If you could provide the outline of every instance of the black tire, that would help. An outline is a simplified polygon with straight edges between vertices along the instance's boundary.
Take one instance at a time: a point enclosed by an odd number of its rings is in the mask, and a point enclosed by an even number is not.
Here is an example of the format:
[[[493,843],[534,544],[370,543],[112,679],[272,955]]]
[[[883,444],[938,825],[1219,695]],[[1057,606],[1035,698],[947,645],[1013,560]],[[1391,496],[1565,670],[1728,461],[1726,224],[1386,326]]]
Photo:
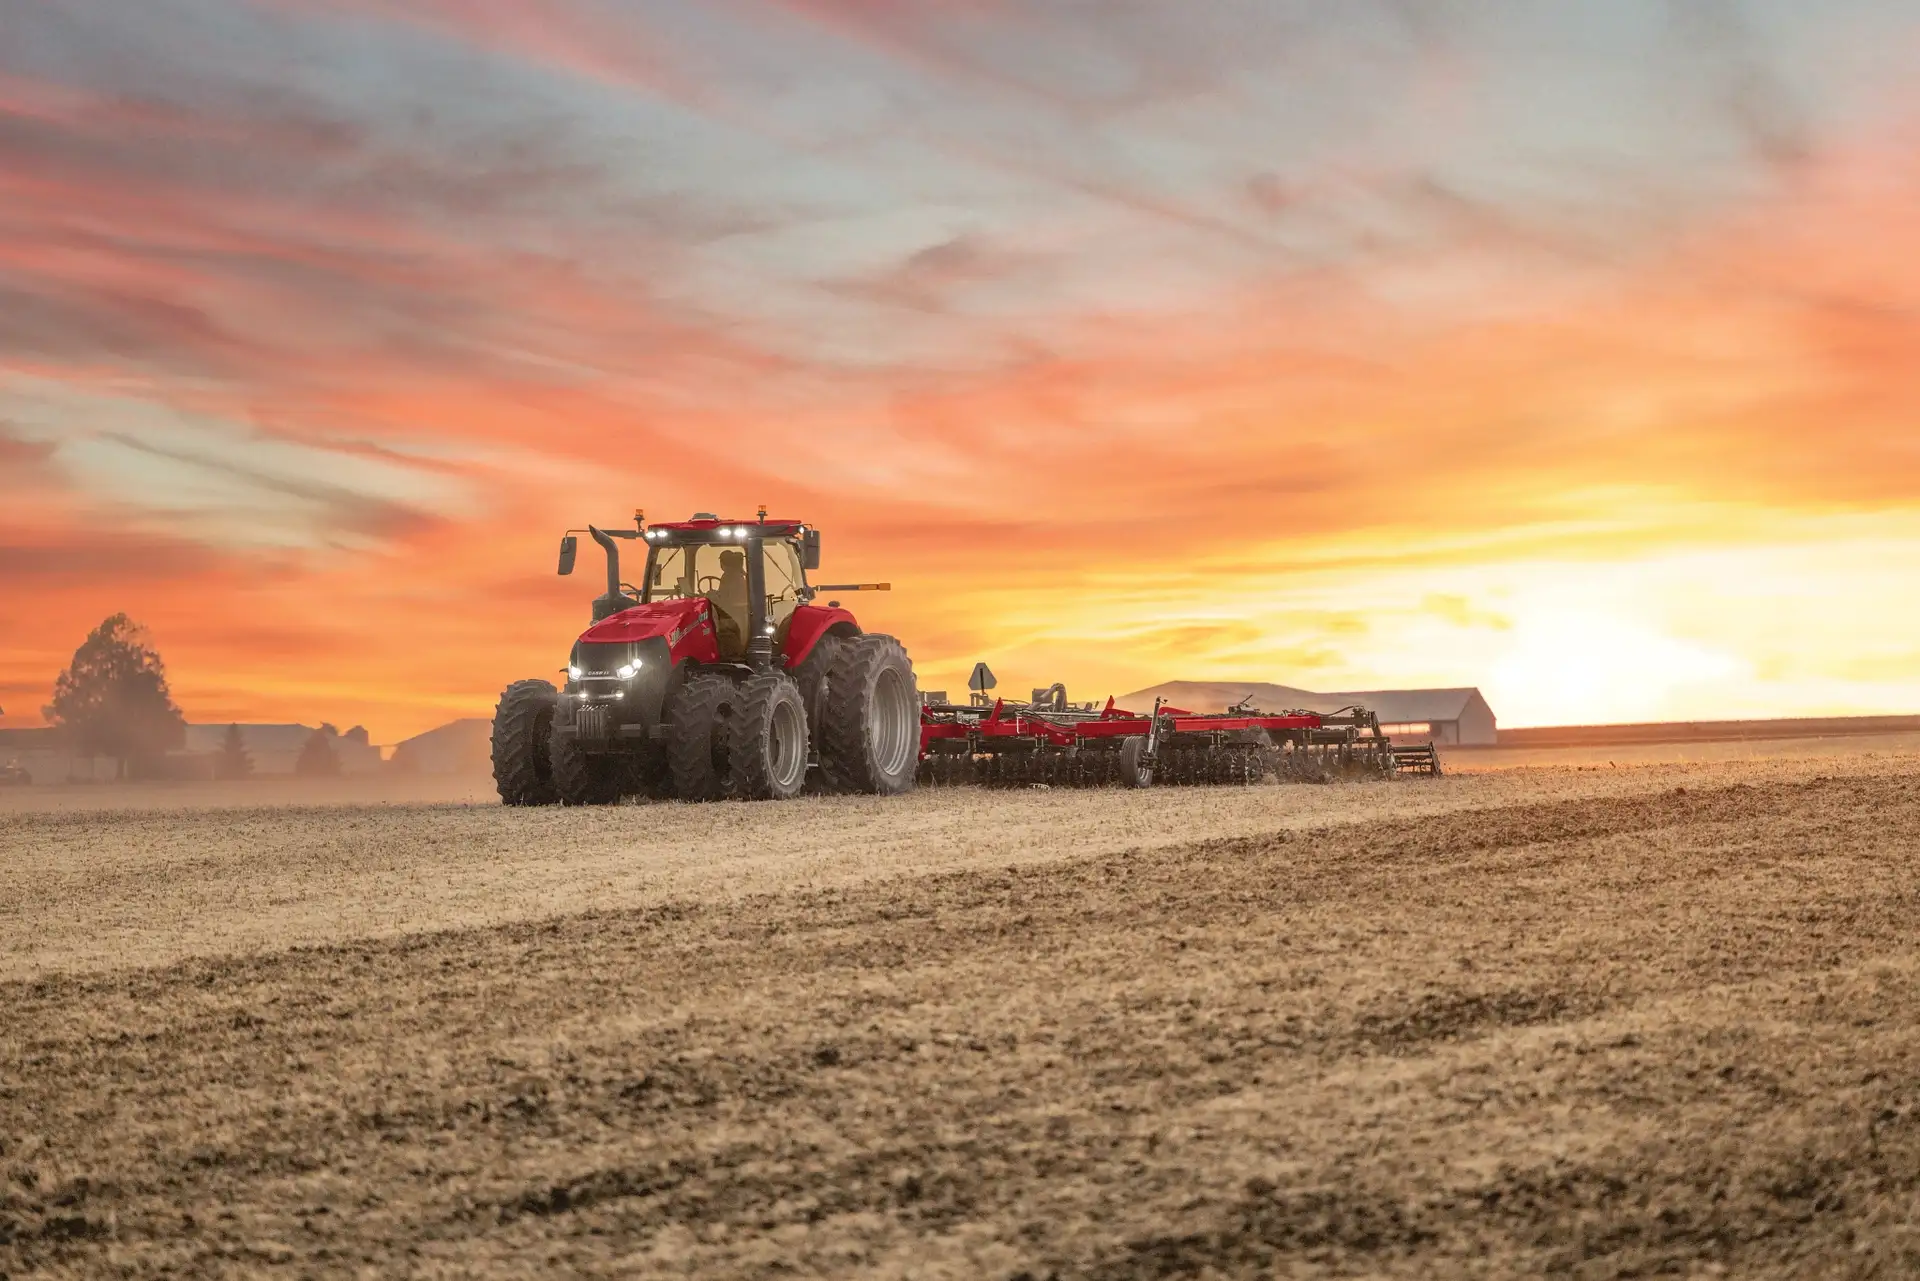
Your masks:
[[[629,772],[624,794],[634,795],[650,801],[662,801],[674,799],[675,792],[664,743],[650,743],[629,759]]]
[[[552,780],[562,805],[610,805],[619,802],[627,777],[627,760],[611,755],[591,755],[580,749],[578,739],[571,735],[553,735],[550,740],[550,759]]]
[[[810,738],[817,744],[824,715],[824,701],[832,666],[850,638],[829,634],[818,638],[805,660],[792,669],[793,678],[798,686],[804,702]]]
[[[727,725],[728,738],[727,753],[731,796],[748,800],[784,800],[799,794],[806,779],[808,760],[807,714],[798,684],[785,674],[767,673],[751,677],[735,688],[732,714]]]
[[[1153,778],[1153,770],[1145,761],[1146,739],[1142,736],[1135,735],[1123,738],[1118,755],[1118,778],[1123,785],[1132,788],[1143,788],[1151,785]]]
[[[710,801],[725,798],[729,782],[727,724],[736,690],[732,682],[723,676],[698,674],[686,677],[668,696],[662,714],[669,728],[668,761],[675,797],[687,801]]]
[[[559,693],[551,682],[537,679],[516,682],[508,686],[498,701],[491,731],[491,757],[494,780],[503,804],[511,806],[549,805],[560,800],[551,771],[549,748],[553,716]]]
[[[845,640],[829,672],[821,719],[815,730],[822,771],[829,791],[883,794],[903,793],[914,786],[920,743],[920,702],[913,668],[904,647],[890,635],[866,634]]]

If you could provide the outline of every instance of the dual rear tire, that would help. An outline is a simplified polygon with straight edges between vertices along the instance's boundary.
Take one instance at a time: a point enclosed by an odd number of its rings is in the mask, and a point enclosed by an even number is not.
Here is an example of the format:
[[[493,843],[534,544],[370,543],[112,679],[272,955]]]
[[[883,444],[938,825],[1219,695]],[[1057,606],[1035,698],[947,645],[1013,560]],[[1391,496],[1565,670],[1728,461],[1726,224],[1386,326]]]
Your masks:
[[[867,634],[823,637],[793,673],[760,673],[737,682],[717,674],[690,674],[670,696],[665,710],[674,793],[683,800],[778,800],[798,795],[807,783],[810,745],[819,758],[818,791],[894,795],[913,787],[919,756],[919,697],[913,669],[904,647],[892,636]]]
[[[729,797],[752,800],[779,800],[798,795],[805,781],[808,763],[807,717],[801,689],[791,677],[781,673],[760,673],[737,683],[720,674],[690,674],[668,697],[664,713],[668,728],[668,756],[675,797],[690,801],[711,801]]]
[[[828,791],[890,795],[908,791],[914,784],[920,749],[920,702],[915,675],[906,651],[897,639],[879,633],[843,638],[827,672],[817,723],[822,779]]]

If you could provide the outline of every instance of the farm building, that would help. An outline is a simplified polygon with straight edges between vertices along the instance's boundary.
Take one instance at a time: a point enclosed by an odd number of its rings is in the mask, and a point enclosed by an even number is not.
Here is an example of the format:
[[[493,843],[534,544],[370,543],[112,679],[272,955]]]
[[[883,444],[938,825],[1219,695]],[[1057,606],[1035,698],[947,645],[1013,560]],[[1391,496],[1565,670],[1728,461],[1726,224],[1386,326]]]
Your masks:
[[[1251,695],[1255,706],[1267,711],[1299,709],[1325,713],[1358,704],[1379,714],[1384,732],[1396,738],[1450,745],[1492,745],[1497,741],[1495,713],[1477,688],[1359,691],[1324,693],[1264,682],[1202,682],[1174,681],[1118,697],[1117,704],[1132,711],[1149,712],[1156,697],[1194,712],[1217,712]]]
[[[453,721],[400,742],[394,748],[390,764],[395,771],[428,775],[445,775],[486,771],[490,766],[490,743],[491,721],[483,718],[465,718]]]
[[[326,735],[343,774],[367,773],[382,768],[381,753],[364,728],[356,727],[342,733],[329,724],[316,728],[295,724],[240,724],[238,728],[255,776],[291,775],[302,748],[316,732]],[[70,752],[51,728],[0,729],[0,764],[17,761],[37,784],[113,781],[118,775],[118,763],[108,758],[94,758]],[[186,725],[184,749],[170,753],[157,767],[159,777],[184,779],[212,777],[229,728],[228,723]]]

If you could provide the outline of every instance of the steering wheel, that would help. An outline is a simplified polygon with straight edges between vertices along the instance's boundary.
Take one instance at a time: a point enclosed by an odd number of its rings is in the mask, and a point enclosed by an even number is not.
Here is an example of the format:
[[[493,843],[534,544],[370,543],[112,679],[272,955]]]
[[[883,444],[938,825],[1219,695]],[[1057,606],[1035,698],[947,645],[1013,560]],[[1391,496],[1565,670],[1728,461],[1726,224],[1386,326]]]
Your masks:
[[[719,575],[707,575],[699,577],[696,584],[697,591],[703,594],[709,591],[718,591],[721,581]],[[711,588],[707,584],[712,584]]]

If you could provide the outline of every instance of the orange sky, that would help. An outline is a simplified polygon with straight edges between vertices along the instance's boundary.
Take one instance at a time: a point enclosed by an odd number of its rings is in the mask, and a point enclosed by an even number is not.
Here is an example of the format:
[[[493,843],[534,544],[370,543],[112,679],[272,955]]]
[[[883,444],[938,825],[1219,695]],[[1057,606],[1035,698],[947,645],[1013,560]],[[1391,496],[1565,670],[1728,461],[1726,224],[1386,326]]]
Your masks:
[[[1250,678],[1320,688],[1479,684],[1504,724],[1920,710],[1920,102],[1911,91],[1920,17],[1896,3],[1637,5],[1548,20],[1526,5],[1409,23],[1404,6],[1219,6],[1202,22],[1122,3],[1095,22],[1052,5],[732,1],[714,6],[170,0],[137,11],[98,2],[29,13],[0,45],[0,700],[6,725],[36,725],[54,676],[90,625],[123,608],[152,629],[189,719],[363,722],[383,743],[489,706],[502,683],[558,667],[594,587],[551,577],[553,541],[567,525],[767,505],[825,528],[829,579],[891,579],[893,594],[858,598],[863,622],[904,639],[927,687],[957,688],[980,657],[1013,689],[1060,679],[1087,698],[1169,679]]]

